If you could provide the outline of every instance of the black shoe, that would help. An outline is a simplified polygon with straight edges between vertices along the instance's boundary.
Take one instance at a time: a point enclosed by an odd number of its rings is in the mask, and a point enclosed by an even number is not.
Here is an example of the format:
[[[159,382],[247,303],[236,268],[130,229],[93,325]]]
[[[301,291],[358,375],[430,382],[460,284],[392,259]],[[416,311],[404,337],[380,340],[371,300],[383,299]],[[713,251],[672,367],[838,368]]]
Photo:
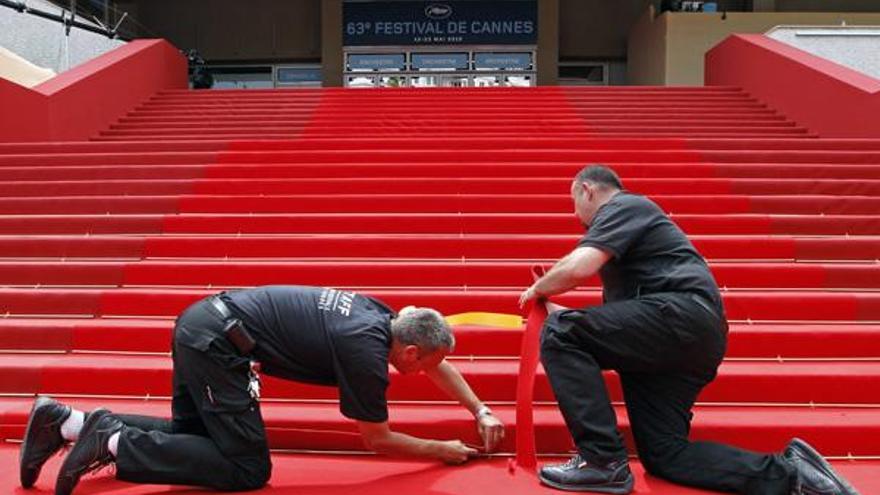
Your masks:
[[[122,422],[105,409],[97,409],[91,413],[84,424],[78,440],[67,456],[59,472],[56,484],[55,495],[70,495],[78,483],[82,475],[96,470],[113,462],[114,459],[108,448],[108,440],[115,433],[119,432],[123,427]]]
[[[23,488],[31,488],[36,481],[45,462],[60,450],[66,443],[61,434],[61,426],[71,413],[71,408],[48,397],[41,396],[36,398],[31,410],[20,451],[20,481]]]
[[[572,491],[582,491],[615,494],[628,494],[632,492],[634,483],[634,478],[630,470],[626,459],[610,463],[604,466],[593,465],[584,460],[580,455],[576,455],[566,463],[543,466],[539,472],[539,479],[546,485],[563,490]]]
[[[843,478],[835,472],[819,453],[806,442],[797,438],[793,438],[783,453],[783,459],[795,469],[796,477],[791,491],[792,495],[859,495],[857,491]]]

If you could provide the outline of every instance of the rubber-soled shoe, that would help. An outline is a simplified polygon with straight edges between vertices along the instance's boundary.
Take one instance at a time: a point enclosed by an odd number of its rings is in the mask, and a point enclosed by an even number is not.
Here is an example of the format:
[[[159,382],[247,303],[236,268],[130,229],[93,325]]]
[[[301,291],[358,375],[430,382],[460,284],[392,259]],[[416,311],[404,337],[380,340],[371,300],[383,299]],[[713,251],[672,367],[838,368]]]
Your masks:
[[[45,396],[41,396],[36,398],[31,410],[27,424],[23,441],[20,448],[20,478],[21,486],[25,488],[31,488],[36,481],[45,462],[59,451],[66,443],[61,434],[61,426],[71,413],[71,408]]]
[[[796,477],[791,491],[792,495],[860,495],[847,481],[834,471],[830,465],[816,450],[803,440],[794,437],[783,452],[783,458],[795,469]]]
[[[108,448],[108,441],[111,436],[123,428],[122,422],[105,409],[96,409],[89,416],[84,424],[78,440],[69,453],[61,467],[57,478],[55,491],[56,495],[71,495],[82,475],[91,472],[111,463],[114,459]]]
[[[576,455],[566,463],[549,465],[542,467],[539,472],[539,478],[544,484],[559,489],[569,491],[592,492],[624,495],[633,492],[634,478],[629,468],[627,460],[616,461],[603,466],[599,466],[588,463],[580,455]]]

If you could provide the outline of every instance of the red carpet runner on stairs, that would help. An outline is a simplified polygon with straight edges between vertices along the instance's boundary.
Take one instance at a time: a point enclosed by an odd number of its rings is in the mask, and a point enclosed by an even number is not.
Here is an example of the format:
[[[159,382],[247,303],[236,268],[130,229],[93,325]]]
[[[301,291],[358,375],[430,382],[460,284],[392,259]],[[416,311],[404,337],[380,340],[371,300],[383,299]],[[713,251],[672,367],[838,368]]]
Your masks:
[[[34,394],[53,394],[86,409],[102,404],[116,411],[169,415],[169,339],[174,316],[194,300],[225,288],[270,284],[312,284],[351,288],[382,297],[393,306],[431,305],[447,314],[471,312],[518,313],[517,294],[531,282],[529,266],[554,260],[569,251],[581,233],[567,196],[571,178],[585,163],[604,162],[617,169],[629,190],[648,195],[673,216],[708,259],[721,286],[731,323],[731,344],[717,381],[705,390],[695,410],[692,438],[719,440],[762,451],[779,451],[793,434],[813,442],[866,495],[880,490],[880,140],[822,139],[735,88],[624,88],[338,91],[334,90],[164,92],[153,97],[86,143],[0,144],[0,436],[9,443],[0,449],[0,493],[16,493],[18,444]],[[514,413],[522,329],[459,324],[455,361],[476,389],[509,425],[502,455],[457,468],[364,455],[353,426],[338,413],[333,389],[265,380],[264,413],[276,457],[270,492],[336,494],[355,488],[369,494],[398,490],[444,494],[547,493],[528,472],[508,473],[507,462],[517,445]],[[389,395],[393,427],[412,434],[477,441],[471,418],[419,377],[393,376]],[[536,449],[543,459],[567,454],[572,446],[542,370],[536,375],[534,418]],[[182,488],[126,486],[103,474],[84,481],[80,493],[184,493]],[[646,476],[638,466],[637,494],[700,494]],[[596,281],[557,301],[570,306],[600,303],[599,285]],[[606,375],[627,438],[628,425],[614,373]],[[36,487],[48,493],[59,461],[54,459]]]

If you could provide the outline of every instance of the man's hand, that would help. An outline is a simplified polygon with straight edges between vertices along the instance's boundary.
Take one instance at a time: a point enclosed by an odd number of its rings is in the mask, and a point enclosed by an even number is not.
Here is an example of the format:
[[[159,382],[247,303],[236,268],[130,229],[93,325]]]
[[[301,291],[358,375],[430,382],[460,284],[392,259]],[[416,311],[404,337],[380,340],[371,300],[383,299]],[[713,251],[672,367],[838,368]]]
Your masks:
[[[531,300],[539,297],[535,289],[534,284],[521,293],[519,300],[519,307],[522,308]]]
[[[436,442],[436,456],[446,464],[457,465],[465,463],[470,457],[474,457],[478,454],[477,450],[467,446],[459,440],[453,440],[449,441],[440,441]]]
[[[485,452],[489,453],[495,450],[503,439],[505,434],[505,428],[502,422],[496,417],[490,413],[480,415],[477,419],[479,433],[484,442]]]

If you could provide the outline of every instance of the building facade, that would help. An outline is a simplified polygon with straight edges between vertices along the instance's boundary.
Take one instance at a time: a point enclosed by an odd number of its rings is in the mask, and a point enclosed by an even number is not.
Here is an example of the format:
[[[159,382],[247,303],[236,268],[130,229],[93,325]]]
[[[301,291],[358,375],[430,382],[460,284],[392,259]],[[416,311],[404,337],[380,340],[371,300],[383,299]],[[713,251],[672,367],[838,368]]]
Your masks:
[[[764,32],[779,24],[880,24],[880,2],[871,0],[721,0],[713,2],[685,2],[678,0],[256,0],[121,0],[111,3],[110,23],[125,12],[131,20],[123,21],[138,36],[165,37],[181,49],[196,49],[207,61],[218,87],[337,86],[373,87],[480,86],[516,86],[570,84],[702,84],[702,53],[732,32]]]

